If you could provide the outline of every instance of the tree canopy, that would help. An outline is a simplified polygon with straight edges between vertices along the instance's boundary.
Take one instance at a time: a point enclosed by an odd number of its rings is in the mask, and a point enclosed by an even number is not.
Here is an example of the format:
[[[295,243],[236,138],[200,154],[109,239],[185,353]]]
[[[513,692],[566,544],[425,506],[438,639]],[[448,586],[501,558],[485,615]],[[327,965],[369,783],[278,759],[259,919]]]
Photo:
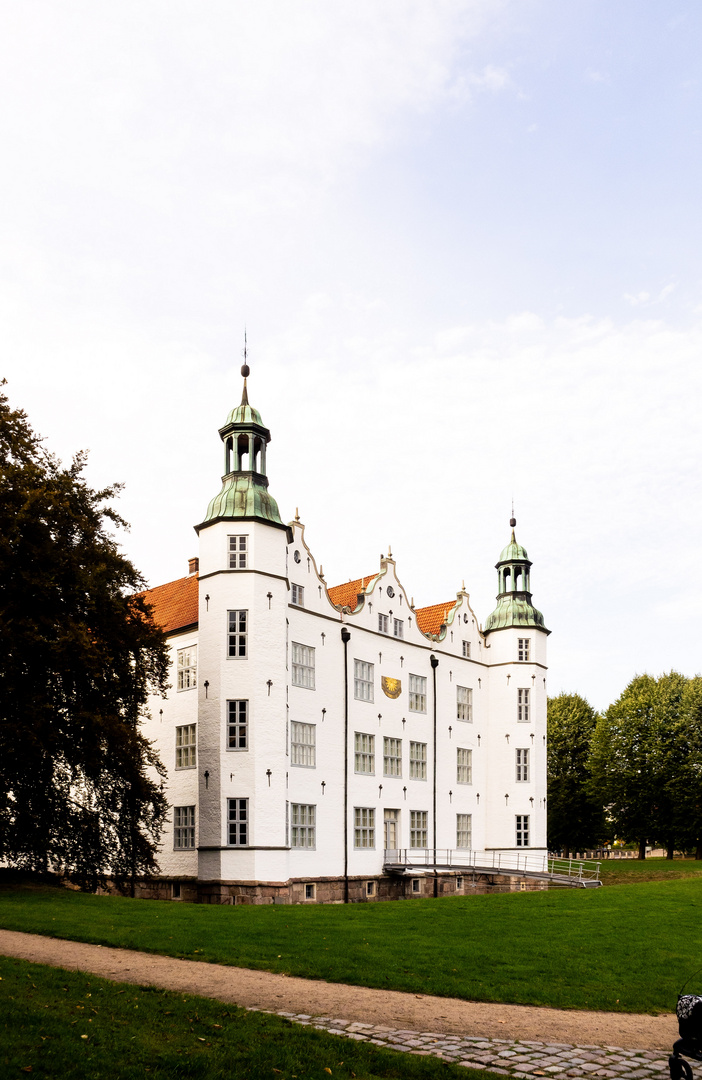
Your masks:
[[[547,768],[548,776],[548,843],[551,848],[563,849],[566,853],[591,847],[602,841],[605,835],[604,817],[601,800],[589,789],[590,771],[588,762],[591,742],[597,719],[597,713],[584,698],[576,694],[562,694],[548,700],[547,712],[548,742]]]
[[[47,452],[22,410],[12,410],[4,393],[0,392],[0,857],[11,866],[37,871],[59,870],[85,887],[94,887],[108,876],[120,884],[155,870],[155,849],[167,807],[162,789],[163,767],[139,728],[150,692],[166,690],[167,653],[164,641],[140,592],[146,583],[113,538],[113,529],[126,525],[110,506],[120,485],[93,491],[84,478],[86,455],[78,454],[67,468]]]

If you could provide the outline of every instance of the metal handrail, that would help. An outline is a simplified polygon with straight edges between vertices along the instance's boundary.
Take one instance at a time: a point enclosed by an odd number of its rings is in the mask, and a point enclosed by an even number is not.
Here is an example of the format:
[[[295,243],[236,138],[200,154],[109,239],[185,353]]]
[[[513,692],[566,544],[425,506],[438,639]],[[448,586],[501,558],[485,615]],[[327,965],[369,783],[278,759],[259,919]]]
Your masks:
[[[471,849],[385,849],[383,863],[391,865],[460,868],[470,867],[539,874],[581,880],[599,880],[601,863],[585,862],[517,852],[478,852]]]

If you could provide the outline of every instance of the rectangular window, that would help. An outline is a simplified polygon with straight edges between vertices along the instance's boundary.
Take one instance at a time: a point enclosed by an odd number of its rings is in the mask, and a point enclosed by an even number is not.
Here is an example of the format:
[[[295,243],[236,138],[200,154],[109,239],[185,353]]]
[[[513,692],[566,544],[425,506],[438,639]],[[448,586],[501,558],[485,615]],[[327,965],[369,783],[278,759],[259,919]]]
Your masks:
[[[380,633],[389,634],[389,619],[387,615],[379,614],[378,617],[378,629]]]
[[[421,893],[421,883],[420,879],[412,879],[412,892],[416,894]]]
[[[516,847],[525,847],[529,846],[529,815],[516,815]]]
[[[461,721],[472,722],[472,689],[460,686],[457,686],[457,719]]]
[[[194,849],[195,845],[195,806],[188,806],[174,807],[174,849],[181,850]]]
[[[463,639],[462,644],[462,656],[465,658],[470,658],[470,642]]]
[[[393,634],[395,638],[402,639],[404,638],[404,621],[396,618],[393,621]]]
[[[356,773],[369,774],[374,774],[375,770],[374,755],[374,747],[375,739],[374,735],[355,732],[355,761],[354,768]]]
[[[316,900],[316,883],[305,883],[305,900]]]
[[[410,748],[409,760],[410,770],[410,778],[417,779],[426,780],[427,776],[427,744],[425,743],[410,741]]]
[[[293,804],[291,806],[291,848],[299,848],[314,849],[316,845],[316,806],[308,804]]]
[[[518,661],[530,661],[530,639],[526,638],[520,638],[518,641]]]
[[[228,613],[228,653],[229,657],[245,658],[247,655],[247,636],[248,610],[230,610]]]
[[[248,700],[231,700],[227,702],[228,750],[248,750]]]
[[[180,691],[196,687],[197,663],[197,646],[193,646],[177,650],[177,690]]]
[[[366,897],[374,897],[376,894],[376,881],[372,880],[366,882]]]
[[[292,583],[291,588],[291,600],[292,604],[302,607],[304,606],[304,587],[296,584]]]
[[[248,537],[244,535],[242,536],[229,536],[229,569],[247,569]]]
[[[356,807],[354,810],[354,847],[357,849],[375,847],[375,812],[374,808],[368,808]]]
[[[457,848],[470,849],[472,846],[472,815],[468,814],[457,814],[456,837],[456,844]]]
[[[291,726],[291,765],[312,768],[316,766],[316,725],[292,721]]]
[[[459,876],[455,878],[456,891],[461,891],[463,887],[463,876]]]
[[[374,698],[373,684],[374,672],[374,665],[357,659],[354,662],[354,697],[358,700],[373,702]]]
[[[530,718],[529,710],[530,700],[530,690],[527,688],[520,688],[518,691],[518,722],[529,722]]]
[[[233,798],[228,800],[228,845],[233,846],[246,846],[248,842],[248,798]]]
[[[397,809],[384,809],[384,845],[386,850],[397,850],[399,847],[399,829],[400,811]]]
[[[427,848],[427,829],[428,811],[410,811],[410,848]]]
[[[384,737],[384,776],[395,777],[402,777],[402,742],[400,739]]]
[[[427,682],[426,677],[409,674],[409,710],[415,712],[426,713],[426,686]]]
[[[176,727],[175,731],[176,735],[176,768],[191,768],[196,766],[196,724],[182,726]]]
[[[292,684],[296,686],[311,689],[315,689],[315,648],[292,642]]]
[[[517,748],[515,752],[516,758],[516,782],[529,782],[529,750],[525,748],[521,749]]]
[[[463,748],[457,748],[457,783],[472,784],[472,750]]]

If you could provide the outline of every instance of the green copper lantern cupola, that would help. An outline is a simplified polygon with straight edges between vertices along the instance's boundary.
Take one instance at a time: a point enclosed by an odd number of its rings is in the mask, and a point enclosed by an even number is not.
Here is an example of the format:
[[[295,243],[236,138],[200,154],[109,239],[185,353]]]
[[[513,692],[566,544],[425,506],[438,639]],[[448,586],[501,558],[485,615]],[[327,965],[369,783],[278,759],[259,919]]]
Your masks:
[[[196,527],[196,531],[222,520],[252,520],[290,531],[281,520],[276,500],[269,494],[266,472],[266,448],[271,439],[270,431],[264,426],[260,413],[248,403],[247,378],[251,372],[248,364],[244,363],[241,370],[244,381],[241,404],[232,409],[219,433],[224,445],[224,472],[221,491],[210,501],[204,521]]]
[[[501,553],[496,568],[498,572],[498,585],[497,606],[486,621],[484,629],[485,634],[491,631],[513,627],[535,627],[550,633],[545,629],[543,615],[531,604],[530,573],[531,564],[525,548],[517,542],[514,531],[516,520],[513,516],[510,520],[512,532],[510,541]]]

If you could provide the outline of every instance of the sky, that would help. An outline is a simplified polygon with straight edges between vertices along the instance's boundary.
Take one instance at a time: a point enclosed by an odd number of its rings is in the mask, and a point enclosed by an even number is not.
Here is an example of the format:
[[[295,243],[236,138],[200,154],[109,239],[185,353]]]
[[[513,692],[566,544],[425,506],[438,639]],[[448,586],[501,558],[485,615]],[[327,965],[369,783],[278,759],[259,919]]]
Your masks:
[[[267,475],[285,521],[299,511],[309,544],[330,585],[373,572],[391,544],[400,578],[418,606],[449,600],[464,582],[481,623],[495,606],[497,556],[507,541],[513,499],[518,538],[531,557],[533,598],[549,629],[549,693],[579,692],[604,709],[638,672],[700,672],[702,591],[699,411],[702,387],[702,74],[702,6],[694,0],[433,0],[256,0],[0,1],[0,346],[7,393],[61,458],[89,449],[88,479],[96,486],[123,481],[119,510],[132,526],[119,541],[152,586],[183,576],[198,544],[193,528],[219,489],[222,454],[218,429],[240,397],[244,326],[248,336],[251,400],[272,432]]]

